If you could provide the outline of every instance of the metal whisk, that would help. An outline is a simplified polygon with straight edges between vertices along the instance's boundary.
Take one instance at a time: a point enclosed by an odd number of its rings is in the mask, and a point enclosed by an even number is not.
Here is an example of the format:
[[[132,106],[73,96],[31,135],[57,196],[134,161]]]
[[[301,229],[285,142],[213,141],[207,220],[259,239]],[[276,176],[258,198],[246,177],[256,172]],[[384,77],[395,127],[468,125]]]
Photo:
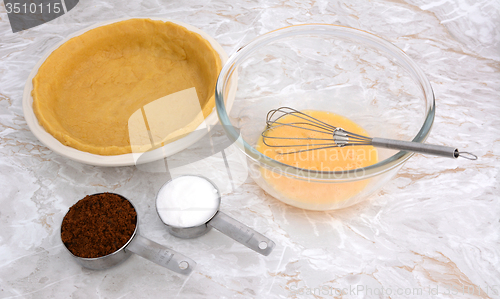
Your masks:
[[[264,144],[270,147],[278,147],[282,148],[291,147],[295,148],[300,147],[306,147],[304,149],[283,152],[279,154],[290,154],[338,147],[362,145],[370,145],[378,147],[415,152],[453,158],[462,157],[471,160],[476,160],[477,156],[468,152],[459,152],[456,148],[444,146],[381,138],[373,138],[353,133],[332,125],[299,111],[289,107],[281,107],[269,111],[266,118],[267,127],[262,134]],[[325,138],[282,137],[268,136],[269,131],[280,126],[287,126],[320,133],[325,134]],[[269,139],[290,140],[292,144],[276,145],[269,144]],[[297,118],[297,122],[279,122],[283,117],[291,115]],[[298,144],[300,142],[307,141],[305,144]],[[293,145],[293,141],[298,143]]]

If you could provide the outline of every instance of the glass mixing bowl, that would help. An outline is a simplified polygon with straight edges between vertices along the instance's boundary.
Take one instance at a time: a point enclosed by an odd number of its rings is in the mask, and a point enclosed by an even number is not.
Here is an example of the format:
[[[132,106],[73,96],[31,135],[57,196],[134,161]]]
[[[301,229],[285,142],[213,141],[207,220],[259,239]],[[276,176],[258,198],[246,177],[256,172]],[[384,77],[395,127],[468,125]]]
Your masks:
[[[245,155],[250,175],[261,188],[282,202],[301,208],[312,210],[330,210],[348,207],[366,199],[394,176],[413,153],[378,148],[378,163],[366,167],[341,171],[317,171],[290,166],[261,154],[255,147],[266,125],[266,115],[270,109],[286,106],[301,110],[322,110],[345,116],[364,128],[370,136],[404,140],[423,143],[429,134],[435,116],[435,102],[431,85],[419,67],[401,50],[389,42],[368,32],[341,26],[322,24],[307,24],[287,27],[270,32],[257,38],[232,55],[221,71],[216,85],[216,107],[220,121],[227,135]],[[291,186],[293,190],[283,190],[284,185]],[[226,107],[225,103],[232,103],[231,107]],[[287,183],[278,185],[277,180]]]

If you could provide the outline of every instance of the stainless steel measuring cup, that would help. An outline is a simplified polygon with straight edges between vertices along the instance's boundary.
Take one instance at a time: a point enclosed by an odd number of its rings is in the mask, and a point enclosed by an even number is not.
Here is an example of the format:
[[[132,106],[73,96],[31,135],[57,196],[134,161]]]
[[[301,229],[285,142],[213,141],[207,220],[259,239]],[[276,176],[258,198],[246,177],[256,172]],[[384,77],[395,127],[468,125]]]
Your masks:
[[[74,255],[66,246],[63,241],[64,246],[74,259],[81,265],[86,268],[96,270],[103,270],[114,266],[124,261],[134,253],[139,255],[159,265],[181,274],[186,275],[190,274],[196,265],[195,261],[175,251],[148,239],[139,234],[139,219],[137,210],[133,204],[126,198],[118,194],[110,193],[117,195],[126,200],[132,205],[137,214],[135,230],[127,243],[113,253],[101,257],[93,258],[85,258]],[[97,195],[102,193],[97,193]]]
[[[251,249],[265,256],[269,255],[275,246],[273,241],[256,231],[219,210],[221,198],[220,192],[216,185],[208,179],[202,176],[194,175],[183,175],[169,181],[162,186],[158,192],[156,200],[156,206],[159,217],[166,226],[169,233],[177,237],[186,239],[198,237],[207,233],[212,227]],[[199,219],[199,222],[194,225],[186,226],[181,226],[162,216],[158,206],[159,200],[175,200],[175,198],[165,199],[162,191],[176,180],[185,177],[195,177],[200,178],[211,184],[213,188],[213,192],[217,194],[217,204],[207,212],[205,219]],[[184,210],[177,210],[178,213],[188,213],[192,210],[200,209],[197,207],[191,207]],[[191,186],[191,188],[196,188],[196,186]]]

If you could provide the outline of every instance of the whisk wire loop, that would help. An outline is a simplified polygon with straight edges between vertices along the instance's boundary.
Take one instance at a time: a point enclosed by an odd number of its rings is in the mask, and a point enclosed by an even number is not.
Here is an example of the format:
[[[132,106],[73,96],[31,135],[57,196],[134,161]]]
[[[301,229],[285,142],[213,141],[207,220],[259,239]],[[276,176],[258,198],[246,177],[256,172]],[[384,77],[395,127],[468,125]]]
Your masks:
[[[337,128],[336,127],[332,125],[322,121],[302,112],[292,108],[288,107],[281,107],[279,108],[270,110],[267,115],[266,122],[269,127],[270,123],[271,125],[276,122],[281,118],[287,115],[293,114],[294,116],[302,119],[309,122],[317,125],[326,129],[334,130]],[[282,113],[282,114],[273,121],[272,120],[272,119],[277,112]]]
[[[295,109],[288,107],[281,107],[269,111],[266,118],[266,130],[262,131],[263,143],[268,146],[273,147],[288,148],[307,147],[307,148],[294,151],[288,151],[279,154],[290,154],[316,150],[347,146],[348,145],[371,145],[371,138],[356,134],[351,133],[341,128],[334,126]],[[303,130],[327,135],[327,138],[307,137],[286,137],[268,136],[269,131],[280,127],[291,127]],[[274,145],[266,139],[302,141],[309,141],[306,143],[286,144]],[[282,122],[279,120],[288,115],[292,115],[300,120],[296,122]],[[319,141],[331,141],[326,143],[316,143]]]

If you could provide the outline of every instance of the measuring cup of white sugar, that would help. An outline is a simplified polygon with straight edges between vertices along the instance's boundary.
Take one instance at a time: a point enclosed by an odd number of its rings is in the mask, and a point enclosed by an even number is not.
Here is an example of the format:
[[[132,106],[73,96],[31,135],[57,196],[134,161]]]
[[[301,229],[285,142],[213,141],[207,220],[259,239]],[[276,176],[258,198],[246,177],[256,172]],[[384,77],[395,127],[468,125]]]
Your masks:
[[[259,253],[268,256],[276,245],[273,241],[229,216],[219,211],[221,196],[217,187],[209,180],[203,177],[194,175],[184,175],[171,180],[163,185],[158,192],[156,200],[156,206],[159,217],[166,226],[170,234],[180,238],[192,238],[200,236],[208,232],[212,227],[227,235],[238,242]]]

